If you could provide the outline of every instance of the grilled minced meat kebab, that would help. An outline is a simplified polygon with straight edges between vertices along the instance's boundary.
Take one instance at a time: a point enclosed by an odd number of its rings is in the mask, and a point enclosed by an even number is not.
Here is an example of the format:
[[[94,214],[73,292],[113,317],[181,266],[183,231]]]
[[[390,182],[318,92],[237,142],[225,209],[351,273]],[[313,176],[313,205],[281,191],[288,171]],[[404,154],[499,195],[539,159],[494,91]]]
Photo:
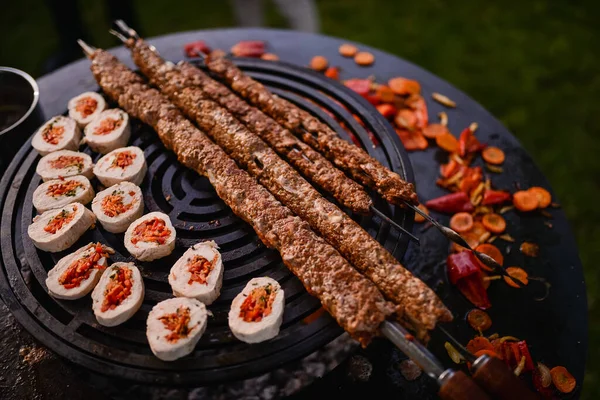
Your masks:
[[[138,118],[155,129],[165,146],[176,153],[179,161],[184,165],[207,177],[220,197],[231,208],[234,213],[251,225],[266,246],[276,248],[280,253],[285,264],[301,281],[309,293],[317,297],[325,308],[347,332],[364,346],[376,335],[381,322],[394,312],[394,307],[386,301],[373,283],[359,273],[331,246],[311,230],[307,223],[295,216],[243,170],[239,169],[234,161],[188,120],[180,112],[165,96],[143,83],[142,79],[109,53],[101,50],[90,51],[89,57],[93,60],[91,70],[104,92],[132,116]]]
[[[193,86],[177,67],[164,61],[155,50],[140,40],[127,42],[132,49],[134,61],[143,73],[169,97],[188,117],[193,118],[206,133],[277,198],[299,216],[328,241],[360,271],[373,281],[386,297],[397,305],[400,320],[415,331],[419,337],[426,337],[429,330],[433,329],[439,320],[446,321],[452,318],[450,312],[431,289],[407,270],[379,243],[338,207],[325,199],[288,164],[277,155],[269,146],[231,115],[227,110],[205,97],[201,89]]]
[[[389,170],[359,147],[344,140],[333,130],[327,125],[306,111],[287,101],[273,94],[263,85],[244,73],[229,60],[224,57],[213,57],[209,56],[204,60],[208,69],[226,82],[234,91],[251,104],[255,106],[297,135],[305,142],[318,151],[322,153],[339,168],[346,171],[354,180],[377,191],[382,197],[392,204],[403,205],[403,201],[415,204],[419,203],[413,184],[405,181],[397,174]]]

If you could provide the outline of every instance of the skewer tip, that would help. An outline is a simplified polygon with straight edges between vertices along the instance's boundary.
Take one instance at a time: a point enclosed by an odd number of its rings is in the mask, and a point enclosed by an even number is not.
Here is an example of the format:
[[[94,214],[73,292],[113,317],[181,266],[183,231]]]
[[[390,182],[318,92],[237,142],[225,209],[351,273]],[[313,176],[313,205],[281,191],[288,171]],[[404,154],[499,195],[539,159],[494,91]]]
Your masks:
[[[120,30],[125,34],[136,39],[140,38],[136,31],[127,25],[123,20],[119,19],[115,21],[115,23]]]
[[[117,31],[110,28],[109,33],[113,35],[123,42],[124,43],[126,43],[128,39],[128,38],[124,36],[124,35]]]
[[[90,57],[97,49],[94,47],[88,44],[84,41],[82,39],[78,39],[77,42],[80,46],[84,52],[86,56]]]

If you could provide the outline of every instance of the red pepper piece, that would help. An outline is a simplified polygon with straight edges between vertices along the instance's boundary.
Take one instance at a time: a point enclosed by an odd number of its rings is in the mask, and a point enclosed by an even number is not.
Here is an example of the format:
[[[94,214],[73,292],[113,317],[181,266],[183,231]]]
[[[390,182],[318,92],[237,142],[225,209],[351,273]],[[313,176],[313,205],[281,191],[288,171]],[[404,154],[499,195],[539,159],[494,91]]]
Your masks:
[[[344,81],[344,85],[365,98],[369,95],[371,87],[371,81],[367,79],[359,79],[355,78]]]
[[[397,109],[391,104],[386,104],[388,103],[384,104],[381,104],[376,107],[379,112],[386,118],[388,119],[396,115],[397,111]]]
[[[474,132],[468,127],[461,132],[459,139],[459,153],[461,157],[464,157],[468,154],[480,151],[487,146],[486,145],[482,145],[479,141],[474,135]]]
[[[379,105],[381,103],[381,99],[379,95],[376,93],[371,93],[371,92],[364,96],[368,102],[375,106]]]
[[[485,190],[483,198],[481,205],[493,205],[500,204],[505,202],[510,201],[511,197],[510,193],[506,191],[496,190]]]
[[[465,173],[464,177],[462,179],[459,185],[459,190],[468,194],[471,190],[476,188],[482,180],[483,176],[482,172],[481,167],[476,167],[472,168],[468,168]]]
[[[191,42],[184,45],[184,52],[187,57],[197,57],[203,53],[208,55],[211,51],[210,47],[205,43],[207,42],[200,40],[199,41]]]
[[[240,41],[231,48],[231,52],[238,57],[253,57],[257,58],[262,56],[265,52],[265,43],[262,41]]]
[[[413,94],[406,100],[406,104],[415,111],[415,113],[417,120],[416,127],[422,130],[426,128],[428,124],[428,114],[426,102],[422,96],[417,94]]]
[[[452,159],[446,164],[444,164],[440,165],[440,173],[443,178],[449,178],[455,174],[459,169],[460,164],[456,161]]]
[[[451,254],[447,259],[448,274],[450,282],[455,285],[464,296],[473,304],[477,307],[484,309],[492,307],[483,283],[483,274],[477,265],[477,260],[471,251],[464,251],[459,253]]]
[[[525,342],[524,340],[517,343],[517,346],[520,352],[521,357],[525,356],[525,366],[523,371],[533,371],[535,367],[530,353],[526,341]],[[519,360],[520,362],[520,357]]]
[[[430,200],[425,203],[425,205],[428,209],[436,211],[445,213],[472,212],[474,208],[467,194],[463,192],[458,192],[439,197],[435,199]]]

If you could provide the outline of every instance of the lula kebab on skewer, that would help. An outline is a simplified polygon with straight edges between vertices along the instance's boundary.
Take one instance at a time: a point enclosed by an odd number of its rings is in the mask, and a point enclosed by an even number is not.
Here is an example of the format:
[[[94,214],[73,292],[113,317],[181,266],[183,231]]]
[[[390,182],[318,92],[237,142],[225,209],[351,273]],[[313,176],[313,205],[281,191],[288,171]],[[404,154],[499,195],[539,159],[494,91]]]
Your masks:
[[[308,223],[318,233],[338,250],[357,269],[375,283],[387,299],[398,305],[398,318],[413,329],[418,337],[425,338],[438,322],[452,320],[451,314],[432,290],[397,261],[384,247],[343,211],[327,200],[264,142],[236,119],[225,109],[206,97],[198,87],[188,84],[188,80],[176,67],[162,59],[158,53],[140,40],[131,39],[128,43],[132,50],[133,59],[144,75],[164,93],[190,118],[194,119],[201,128],[241,166],[252,175],[280,201]]]
[[[279,251],[284,263],[300,280],[308,292],[318,298],[326,311],[330,313],[341,327],[365,347],[377,333],[381,322],[394,312],[394,307],[385,300],[375,285],[357,271],[330,245],[311,230],[308,225],[284,206],[244,171],[218,146],[196,127],[161,93],[145,84],[141,77],[129,69],[108,52],[95,49],[80,41],[87,55],[92,61],[91,69],[98,83],[104,92],[132,116],[153,127],[166,147],[177,154],[179,162],[209,179],[219,197],[242,219],[251,225],[264,244]]]

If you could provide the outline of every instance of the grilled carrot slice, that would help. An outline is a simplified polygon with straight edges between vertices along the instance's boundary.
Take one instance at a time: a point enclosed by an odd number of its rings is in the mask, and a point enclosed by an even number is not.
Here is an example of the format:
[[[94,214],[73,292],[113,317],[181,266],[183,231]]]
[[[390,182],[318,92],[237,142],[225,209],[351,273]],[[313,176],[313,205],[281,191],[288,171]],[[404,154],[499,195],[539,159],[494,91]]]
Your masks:
[[[481,236],[475,235],[471,232],[467,232],[461,235],[463,238],[471,248],[476,248],[479,244],[479,237]],[[464,251],[467,249],[453,242],[451,246],[452,253],[453,252],[459,252]]]
[[[416,127],[417,123],[417,117],[414,111],[405,108],[398,111],[395,116],[394,121],[396,123],[397,127],[412,130]]]
[[[397,77],[389,80],[388,85],[396,94],[403,95],[416,94],[420,93],[421,89],[419,82],[409,79],[401,77]]]
[[[355,62],[359,65],[362,66],[368,66],[373,64],[375,60],[375,58],[373,54],[368,52],[358,52],[354,57]]]
[[[532,187],[527,190],[532,193],[537,197],[538,201],[538,208],[545,208],[549,206],[551,204],[552,200],[550,193],[545,189],[541,187]]]
[[[499,234],[503,232],[506,228],[506,222],[504,218],[500,215],[495,213],[490,213],[485,215],[484,215],[482,219],[482,223],[487,230],[493,233]]]
[[[576,385],[576,381],[574,377],[570,374],[566,368],[562,366],[557,366],[550,370],[551,377],[554,384],[559,391],[563,393],[569,393],[574,390]]]
[[[423,150],[428,147],[428,142],[419,130],[410,131],[405,129],[400,129],[396,128],[396,132],[398,135],[404,146],[407,151]]]
[[[441,148],[448,152],[453,153],[458,152],[459,148],[459,144],[457,139],[453,135],[448,132],[443,133],[443,134],[436,136],[436,144]]]
[[[528,275],[526,271],[521,268],[517,267],[509,267],[505,270],[511,278],[508,277],[504,277],[505,282],[509,285],[515,288],[520,288],[520,286],[512,280],[515,279],[526,285],[528,284]]]
[[[414,221],[417,223],[421,223],[425,221],[425,217],[424,217],[417,213],[415,213]],[[419,204],[418,207],[421,210],[426,214],[429,215],[429,211],[428,210],[423,204]]]
[[[480,221],[475,221],[472,228],[471,228],[470,232],[480,237],[487,232],[488,232],[486,228],[484,226]]]
[[[430,124],[426,127],[423,130],[423,134],[426,138],[431,139],[435,139],[436,137],[446,133],[449,133],[447,127],[441,124],[433,123],[435,124]]]
[[[328,59],[323,56],[316,56],[311,59],[310,66],[310,68],[315,70],[318,71],[324,71],[328,66]]]
[[[473,226],[473,219],[472,215],[466,212],[460,212],[454,215],[453,215],[450,221],[450,227],[454,230],[460,233],[469,231]]]
[[[483,243],[476,247],[475,250],[481,253],[483,253],[493,258],[497,262],[502,265],[504,260],[503,256],[501,252],[495,245],[487,243]],[[488,271],[493,271],[492,269],[484,264],[478,260],[479,265],[481,269]]]
[[[482,350],[494,351],[494,348],[491,342],[486,337],[480,336],[478,336],[469,341],[466,347],[470,352],[474,354],[475,353]]]
[[[513,203],[516,208],[521,211],[525,212],[534,210],[539,206],[539,201],[536,193],[529,191],[522,190],[514,193],[513,198]]]
[[[482,153],[483,158],[488,164],[498,165],[502,164],[505,160],[505,154],[500,148],[491,146],[485,148]]]
[[[492,321],[488,314],[484,311],[477,309],[472,309],[467,315],[467,321],[472,328],[477,331],[481,332],[485,331],[491,327]]]
[[[351,57],[355,56],[358,51],[357,47],[351,44],[342,44],[339,48],[339,52],[341,56],[347,57]]]

